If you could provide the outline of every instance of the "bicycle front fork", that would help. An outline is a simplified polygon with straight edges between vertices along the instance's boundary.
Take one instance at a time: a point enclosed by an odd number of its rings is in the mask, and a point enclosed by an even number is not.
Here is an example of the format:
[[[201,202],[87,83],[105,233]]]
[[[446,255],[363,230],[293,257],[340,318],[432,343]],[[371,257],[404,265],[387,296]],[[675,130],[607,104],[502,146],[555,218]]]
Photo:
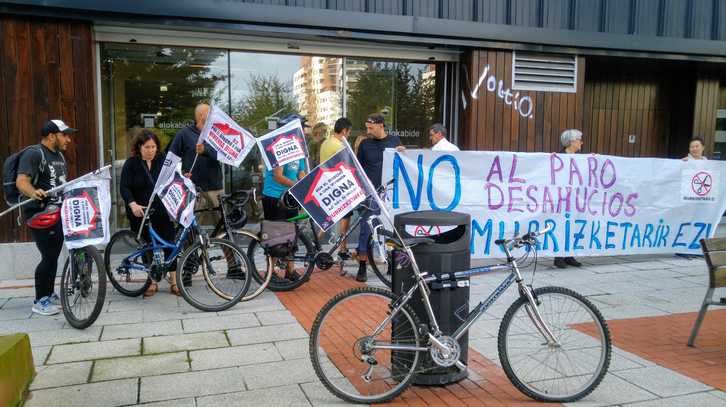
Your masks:
[[[534,295],[532,290],[521,281],[517,281],[520,295],[526,298],[529,303],[525,305],[525,309],[529,317],[537,329],[547,342],[550,347],[558,347],[560,346],[559,342],[542,317],[538,307],[537,300]]]

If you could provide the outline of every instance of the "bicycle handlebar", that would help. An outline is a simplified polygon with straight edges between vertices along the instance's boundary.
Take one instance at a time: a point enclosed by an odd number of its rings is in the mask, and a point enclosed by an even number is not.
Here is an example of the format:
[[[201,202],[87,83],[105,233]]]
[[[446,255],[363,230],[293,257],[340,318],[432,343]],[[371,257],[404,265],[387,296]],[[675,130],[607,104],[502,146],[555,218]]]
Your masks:
[[[493,242],[497,245],[503,246],[511,244],[515,247],[520,247],[524,244],[535,244],[534,240],[538,237],[552,230],[554,226],[550,225],[544,229],[537,231],[533,231],[525,234],[519,237],[515,236],[514,238],[510,239],[498,239]]]

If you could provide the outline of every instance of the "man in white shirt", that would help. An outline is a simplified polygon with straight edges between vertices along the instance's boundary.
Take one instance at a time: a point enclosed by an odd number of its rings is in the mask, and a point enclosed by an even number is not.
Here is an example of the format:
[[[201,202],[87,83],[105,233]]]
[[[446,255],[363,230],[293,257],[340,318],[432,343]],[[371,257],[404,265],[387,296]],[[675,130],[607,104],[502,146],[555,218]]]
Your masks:
[[[459,149],[456,145],[452,143],[447,140],[447,129],[440,123],[435,123],[430,127],[429,135],[433,151],[459,151]]]

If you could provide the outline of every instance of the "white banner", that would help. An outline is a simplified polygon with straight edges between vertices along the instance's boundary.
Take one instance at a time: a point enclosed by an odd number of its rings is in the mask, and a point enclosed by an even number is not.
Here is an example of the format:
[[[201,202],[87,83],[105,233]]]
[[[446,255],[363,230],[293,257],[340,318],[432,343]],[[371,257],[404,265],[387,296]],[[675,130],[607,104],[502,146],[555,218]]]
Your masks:
[[[196,200],[196,190],[193,182],[182,174],[181,170],[178,166],[175,171],[160,188],[158,195],[159,198],[167,210],[168,214],[176,221],[185,227],[189,227],[192,223],[194,219],[194,208]]]
[[[720,185],[726,173],[726,163],[717,161],[689,161],[648,158],[628,158],[598,155],[495,152],[436,152],[428,150],[409,150],[400,154],[389,148],[384,154],[383,181],[394,179],[394,188],[388,204],[395,214],[414,210],[438,210],[468,213],[472,218],[471,251],[474,258],[502,257],[501,249],[494,244],[494,240],[554,225],[554,229],[541,238],[541,254],[552,256],[586,256],[658,253],[700,253],[699,239],[713,236],[726,206],[726,191]],[[412,227],[411,234],[433,234],[444,232],[423,225]]]
[[[258,138],[257,142],[259,146],[261,155],[268,170],[271,170],[297,160],[302,159],[308,156],[307,146],[303,129],[300,120],[294,120],[289,123]]]
[[[205,142],[217,152],[217,160],[231,166],[238,167],[255,145],[256,141],[253,135],[241,127],[229,116],[222,110],[215,106],[211,106],[205,125],[201,131],[199,136],[198,143]]]
[[[108,243],[110,237],[109,218],[111,210],[110,191],[110,174],[107,168],[103,173],[89,177],[85,180],[74,183],[63,190],[63,203],[61,209],[61,215],[65,246],[69,249],[78,248],[91,245],[100,245]]]

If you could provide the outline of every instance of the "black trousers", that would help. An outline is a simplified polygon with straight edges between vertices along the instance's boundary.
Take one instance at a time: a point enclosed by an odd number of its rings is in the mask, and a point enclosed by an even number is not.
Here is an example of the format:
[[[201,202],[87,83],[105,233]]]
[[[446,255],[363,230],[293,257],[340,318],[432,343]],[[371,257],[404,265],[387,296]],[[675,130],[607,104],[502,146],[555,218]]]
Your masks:
[[[62,223],[59,221],[52,227],[45,229],[31,229],[31,234],[41,255],[41,260],[35,270],[35,281],[36,301],[52,294],[54,290],[54,286],[58,265],[58,261],[63,245],[64,240],[62,228]]]
[[[163,239],[172,244],[175,244],[175,236],[176,228],[174,223],[169,217],[165,208],[161,205],[155,205],[154,210],[145,224],[142,233],[142,237],[146,243],[151,243],[151,238],[148,226],[150,221],[155,232]],[[137,234],[143,218],[135,216],[129,207],[126,207],[127,218],[129,222],[131,231],[135,234]],[[171,256],[171,249],[164,249],[165,257]],[[172,263],[171,270],[175,270],[175,263]]]

